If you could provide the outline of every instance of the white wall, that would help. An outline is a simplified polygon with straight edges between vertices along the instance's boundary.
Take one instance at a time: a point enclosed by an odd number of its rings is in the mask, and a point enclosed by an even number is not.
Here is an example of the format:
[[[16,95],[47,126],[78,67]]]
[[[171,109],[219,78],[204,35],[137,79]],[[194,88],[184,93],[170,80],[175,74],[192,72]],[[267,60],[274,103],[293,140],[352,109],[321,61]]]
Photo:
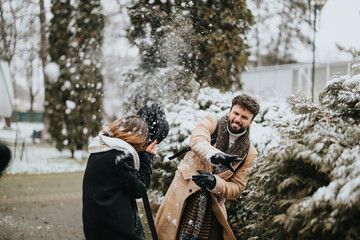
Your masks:
[[[0,117],[10,117],[12,113],[13,107],[14,97],[14,93],[11,79],[10,74],[9,66],[7,62],[1,61],[0,62],[0,113]]]
[[[276,69],[274,70],[263,70],[259,71],[247,72],[242,73],[242,82],[244,83],[243,87],[244,93],[247,93],[251,95],[257,95],[264,99],[276,97],[276,96],[287,97],[291,95],[293,91],[292,86],[293,73],[292,69]]]
[[[311,99],[312,93],[311,64],[291,64],[287,65],[283,65],[260,67],[254,68],[241,74],[241,78],[244,85],[243,86],[244,93],[246,93],[266,99],[276,97],[287,97],[293,94],[302,93]],[[353,61],[349,62],[340,62],[325,64],[317,64],[315,67],[315,92],[315,102],[318,101],[318,95],[324,91],[327,81],[335,74],[343,75],[351,73],[351,65],[359,61]]]

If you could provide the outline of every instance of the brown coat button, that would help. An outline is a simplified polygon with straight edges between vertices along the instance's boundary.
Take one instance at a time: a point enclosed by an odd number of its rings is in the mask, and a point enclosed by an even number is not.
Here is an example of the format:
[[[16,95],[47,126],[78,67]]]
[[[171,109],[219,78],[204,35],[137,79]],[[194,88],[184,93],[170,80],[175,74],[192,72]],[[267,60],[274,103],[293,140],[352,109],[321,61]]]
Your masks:
[[[192,191],[192,189],[189,189],[190,194]]]

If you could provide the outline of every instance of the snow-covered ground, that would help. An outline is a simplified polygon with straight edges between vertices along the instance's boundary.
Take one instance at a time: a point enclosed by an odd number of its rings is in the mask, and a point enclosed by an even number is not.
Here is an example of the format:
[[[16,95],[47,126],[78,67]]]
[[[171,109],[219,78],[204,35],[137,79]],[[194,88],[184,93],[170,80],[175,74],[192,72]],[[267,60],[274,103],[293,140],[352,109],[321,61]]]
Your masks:
[[[54,146],[48,143],[33,143],[32,135],[34,130],[37,131],[41,131],[44,127],[42,123],[30,123],[26,122],[12,123],[11,129],[4,129],[4,122],[0,122],[0,140],[4,141],[12,151],[12,159],[5,173],[8,174],[37,174],[61,172],[66,172],[83,171],[87,165],[85,160],[89,154],[80,151],[75,153],[75,159],[71,158],[71,154],[69,150],[58,151]]]

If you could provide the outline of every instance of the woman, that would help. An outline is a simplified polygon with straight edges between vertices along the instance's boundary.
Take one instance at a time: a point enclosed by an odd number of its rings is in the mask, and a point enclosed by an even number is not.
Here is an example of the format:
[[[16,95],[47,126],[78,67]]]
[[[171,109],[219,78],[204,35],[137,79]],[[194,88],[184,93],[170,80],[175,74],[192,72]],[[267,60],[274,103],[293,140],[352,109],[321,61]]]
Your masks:
[[[152,168],[156,153],[156,140],[148,145],[148,140],[149,136],[147,123],[136,115],[130,115],[114,122],[108,125],[102,129],[97,137],[90,143],[89,148],[90,155],[85,172],[83,182],[83,226],[86,239],[124,239],[128,240],[133,239],[145,239],[144,229],[141,220],[139,216],[135,199],[141,197],[149,187]]]

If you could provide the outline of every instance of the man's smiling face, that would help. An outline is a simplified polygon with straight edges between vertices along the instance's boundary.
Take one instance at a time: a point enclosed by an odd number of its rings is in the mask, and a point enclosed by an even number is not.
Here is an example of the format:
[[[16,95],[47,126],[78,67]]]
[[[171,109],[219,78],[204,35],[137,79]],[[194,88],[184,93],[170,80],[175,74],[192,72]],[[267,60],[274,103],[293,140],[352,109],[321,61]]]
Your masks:
[[[250,127],[253,121],[253,114],[248,110],[237,104],[232,107],[232,108],[229,113],[228,122],[229,130],[233,133],[237,134],[242,132],[248,128],[249,127]]]

